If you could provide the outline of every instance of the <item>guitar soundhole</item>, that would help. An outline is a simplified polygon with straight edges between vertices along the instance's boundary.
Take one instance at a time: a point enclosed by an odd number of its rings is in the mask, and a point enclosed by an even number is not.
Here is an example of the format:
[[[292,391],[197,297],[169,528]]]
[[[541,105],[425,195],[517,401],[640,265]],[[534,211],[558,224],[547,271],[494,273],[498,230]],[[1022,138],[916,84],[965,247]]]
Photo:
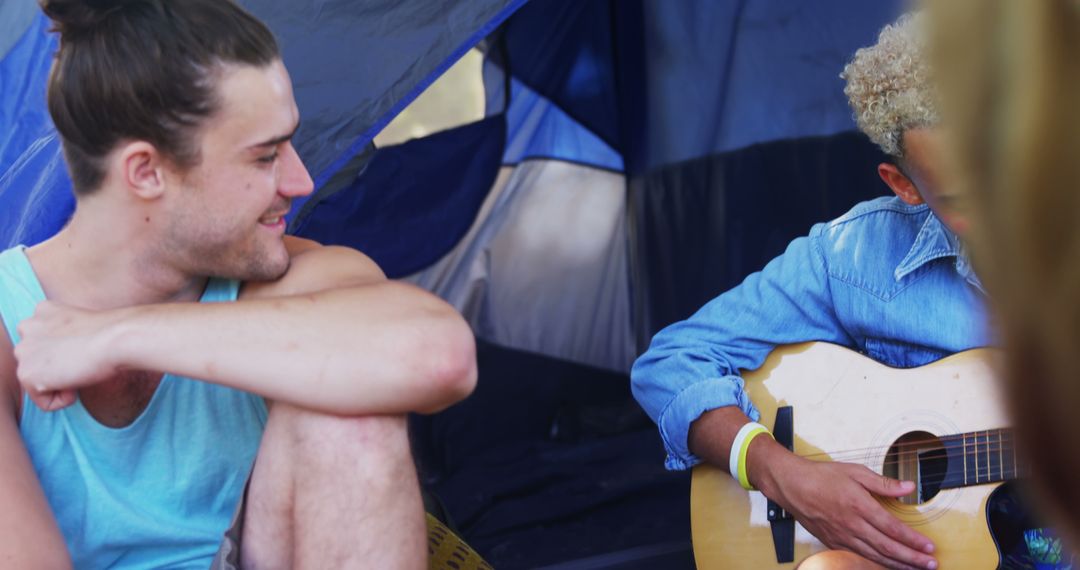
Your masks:
[[[916,490],[911,494],[900,498],[901,503],[913,505],[923,503],[933,498],[939,491],[947,470],[947,457],[945,448],[939,438],[927,432],[918,431],[905,434],[890,447],[885,459],[883,474],[889,477],[916,482]]]

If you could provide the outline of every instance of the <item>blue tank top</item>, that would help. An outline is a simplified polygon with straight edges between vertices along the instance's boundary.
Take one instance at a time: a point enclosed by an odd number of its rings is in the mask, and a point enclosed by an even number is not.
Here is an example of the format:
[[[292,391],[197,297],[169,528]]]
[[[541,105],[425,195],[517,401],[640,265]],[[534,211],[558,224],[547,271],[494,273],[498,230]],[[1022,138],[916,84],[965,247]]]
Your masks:
[[[243,492],[268,415],[262,397],[183,377],[165,375],[145,411],[131,424],[122,428],[109,428],[96,421],[79,402],[63,410],[45,414],[24,395],[19,428],[38,477],[67,544],[75,568],[197,568],[204,570],[210,565]],[[0,252],[0,314],[14,345],[20,341],[15,327],[46,297],[22,246]],[[238,294],[239,282],[211,279],[200,302],[234,301]]]

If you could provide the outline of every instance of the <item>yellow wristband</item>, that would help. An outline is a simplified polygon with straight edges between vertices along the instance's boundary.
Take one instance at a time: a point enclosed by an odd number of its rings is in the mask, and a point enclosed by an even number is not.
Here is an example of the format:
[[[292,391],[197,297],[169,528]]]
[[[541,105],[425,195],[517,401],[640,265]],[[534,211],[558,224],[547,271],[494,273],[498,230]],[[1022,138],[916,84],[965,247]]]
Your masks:
[[[746,465],[746,458],[750,444],[758,435],[765,434],[772,438],[772,434],[763,425],[755,423],[745,425],[740,431],[732,445],[738,445],[738,451],[733,446],[732,453],[737,453],[736,467],[736,470],[732,474],[743,488],[749,491],[755,490],[748,480],[748,475]]]

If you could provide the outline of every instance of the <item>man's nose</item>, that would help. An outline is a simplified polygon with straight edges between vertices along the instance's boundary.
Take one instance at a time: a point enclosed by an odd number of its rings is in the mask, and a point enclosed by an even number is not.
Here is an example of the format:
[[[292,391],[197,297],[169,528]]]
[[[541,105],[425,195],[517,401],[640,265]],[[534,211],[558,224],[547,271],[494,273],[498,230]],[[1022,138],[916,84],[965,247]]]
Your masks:
[[[290,141],[283,150],[281,177],[279,185],[279,193],[288,197],[296,197],[309,195],[314,189],[313,180]]]

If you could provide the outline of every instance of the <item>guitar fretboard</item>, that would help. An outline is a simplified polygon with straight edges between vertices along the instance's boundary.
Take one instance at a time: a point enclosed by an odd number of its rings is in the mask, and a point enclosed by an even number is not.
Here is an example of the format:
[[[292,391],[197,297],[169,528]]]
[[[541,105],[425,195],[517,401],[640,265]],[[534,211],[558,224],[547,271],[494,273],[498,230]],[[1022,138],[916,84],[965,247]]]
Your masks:
[[[1021,466],[1017,457],[1014,432],[1009,429],[993,429],[954,435],[942,438],[948,459],[948,468],[941,485],[942,489],[963,487],[1011,480],[1021,476]]]

